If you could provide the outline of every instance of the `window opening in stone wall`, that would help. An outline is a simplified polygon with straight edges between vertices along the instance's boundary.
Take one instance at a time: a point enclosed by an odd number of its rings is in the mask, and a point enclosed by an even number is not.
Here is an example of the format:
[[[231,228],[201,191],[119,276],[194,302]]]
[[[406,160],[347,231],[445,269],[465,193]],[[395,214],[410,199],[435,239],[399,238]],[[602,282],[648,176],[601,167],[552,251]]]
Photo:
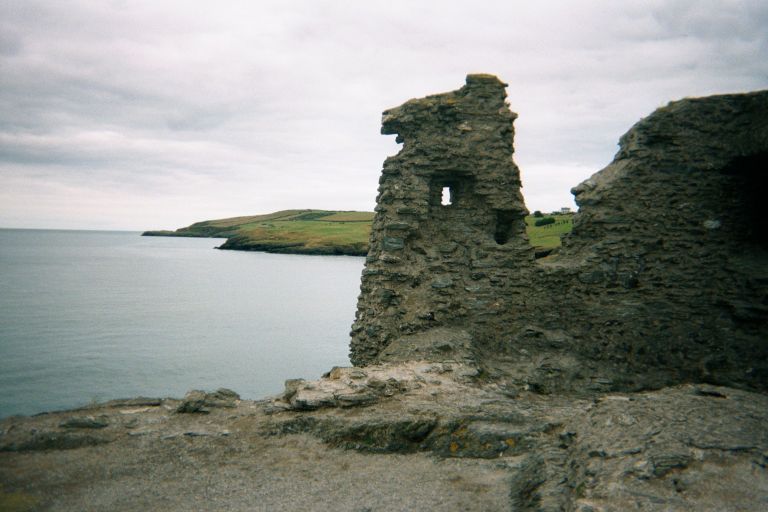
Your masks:
[[[473,183],[473,177],[453,172],[448,175],[442,175],[433,176],[430,180],[428,201],[430,206],[437,212],[441,210],[450,211],[468,207],[468,203],[465,200],[472,197]]]
[[[500,210],[496,212],[496,224],[494,238],[497,244],[502,245],[506,244],[511,237],[514,225],[515,216],[513,212]]]
[[[450,206],[453,202],[451,187],[445,186],[442,187],[441,200],[441,206]]]

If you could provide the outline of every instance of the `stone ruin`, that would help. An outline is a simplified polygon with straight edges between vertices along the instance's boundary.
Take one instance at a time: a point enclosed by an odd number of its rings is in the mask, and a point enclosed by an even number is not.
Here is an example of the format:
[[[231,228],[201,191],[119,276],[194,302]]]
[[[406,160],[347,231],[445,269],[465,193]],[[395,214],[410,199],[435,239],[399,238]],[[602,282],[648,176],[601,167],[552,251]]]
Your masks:
[[[539,392],[635,390],[689,382],[704,382],[766,391],[768,387],[768,226],[762,215],[768,172],[768,91],[673,101],[639,122],[620,139],[620,149],[612,163],[572,190],[579,206],[572,233],[564,238],[562,247],[546,258],[537,259],[526,235],[519,171],[513,160],[514,115],[505,100],[505,84],[492,75],[469,75],[461,90],[412,100],[384,112],[382,134],[395,134],[403,149],[384,163],[356,318],[352,327],[351,360],[356,365],[405,360],[453,360],[475,364],[483,376],[502,379]]]

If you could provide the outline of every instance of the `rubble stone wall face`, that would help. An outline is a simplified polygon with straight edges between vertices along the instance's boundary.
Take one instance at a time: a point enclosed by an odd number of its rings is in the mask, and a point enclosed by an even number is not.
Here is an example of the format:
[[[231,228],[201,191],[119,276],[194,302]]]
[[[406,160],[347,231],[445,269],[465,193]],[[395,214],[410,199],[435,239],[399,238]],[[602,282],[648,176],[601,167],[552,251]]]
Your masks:
[[[352,335],[351,358],[354,365],[417,357],[410,348],[428,339],[423,358],[455,357],[474,360],[491,375],[501,375],[544,392],[562,389],[637,389],[693,380],[761,389],[768,389],[768,242],[762,217],[768,160],[768,92],[675,101],[638,123],[620,139],[620,150],[610,165],[573,189],[579,209],[572,231],[557,254],[537,261],[525,234],[524,216],[528,214],[520,191],[519,171],[513,160],[514,115],[505,103],[505,84],[491,75],[469,75],[465,86],[456,91],[414,100],[384,112],[382,134],[395,134],[404,147],[384,163],[371,238]],[[441,204],[444,189],[450,196],[450,204]]]
[[[397,155],[387,158],[382,172],[369,252],[363,276],[357,315],[352,334],[351,359],[357,365],[375,361],[380,352],[398,337],[442,326],[460,326],[474,330],[493,323],[499,312],[511,306],[523,289],[512,289],[533,266],[533,252],[525,236],[524,218],[527,213],[520,191],[519,172],[512,158],[515,116],[505,102],[505,85],[493,76],[470,75],[465,86],[457,91],[409,101],[400,107],[384,111],[382,134],[396,134],[403,147]],[[443,189],[450,198],[450,204],[442,204]]]

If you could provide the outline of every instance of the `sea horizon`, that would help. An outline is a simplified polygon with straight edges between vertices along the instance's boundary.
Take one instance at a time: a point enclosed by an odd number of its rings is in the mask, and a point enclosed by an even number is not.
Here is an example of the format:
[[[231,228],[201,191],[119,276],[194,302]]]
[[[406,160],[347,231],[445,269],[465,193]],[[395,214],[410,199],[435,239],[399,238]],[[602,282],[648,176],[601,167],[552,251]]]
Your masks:
[[[73,408],[93,402],[135,396],[178,397],[193,389],[231,388],[245,398],[258,399],[280,392],[286,378],[317,378],[332,367],[348,365],[349,330],[353,320],[364,258],[270,254],[257,252],[212,250],[218,239],[178,237],[143,237],[136,231],[17,228],[0,228],[0,285],[5,290],[0,299],[0,417]]]

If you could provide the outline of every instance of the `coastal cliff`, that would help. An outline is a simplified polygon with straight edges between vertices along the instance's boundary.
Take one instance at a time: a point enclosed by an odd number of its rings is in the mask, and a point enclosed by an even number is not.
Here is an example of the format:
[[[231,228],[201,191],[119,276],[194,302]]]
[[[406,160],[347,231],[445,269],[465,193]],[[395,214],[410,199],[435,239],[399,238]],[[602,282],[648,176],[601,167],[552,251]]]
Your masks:
[[[680,100],[654,112],[624,135],[615,161],[573,190],[581,209],[560,251],[538,261],[526,236],[518,170],[513,160],[514,115],[505,103],[505,84],[491,75],[470,75],[461,90],[410,101],[383,114],[383,133],[397,134],[403,150],[385,162],[351,343],[353,368],[333,368],[318,381],[288,380],[283,394],[260,401],[242,400],[230,390],[192,391],[183,399],[133,399],[0,422],[0,508],[11,510],[397,510],[533,510],[586,512],[624,510],[764,510],[768,504],[768,258],[765,227],[759,222],[768,140],[768,92]]]
[[[274,253],[320,255],[345,255],[364,256],[368,249],[367,240],[370,233],[370,222],[373,215],[371,212],[308,210],[286,210],[268,214],[204,221],[173,231],[145,231],[142,236],[169,236],[215,238],[226,238],[225,242],[217,248],[227,250],[260,251]]]

